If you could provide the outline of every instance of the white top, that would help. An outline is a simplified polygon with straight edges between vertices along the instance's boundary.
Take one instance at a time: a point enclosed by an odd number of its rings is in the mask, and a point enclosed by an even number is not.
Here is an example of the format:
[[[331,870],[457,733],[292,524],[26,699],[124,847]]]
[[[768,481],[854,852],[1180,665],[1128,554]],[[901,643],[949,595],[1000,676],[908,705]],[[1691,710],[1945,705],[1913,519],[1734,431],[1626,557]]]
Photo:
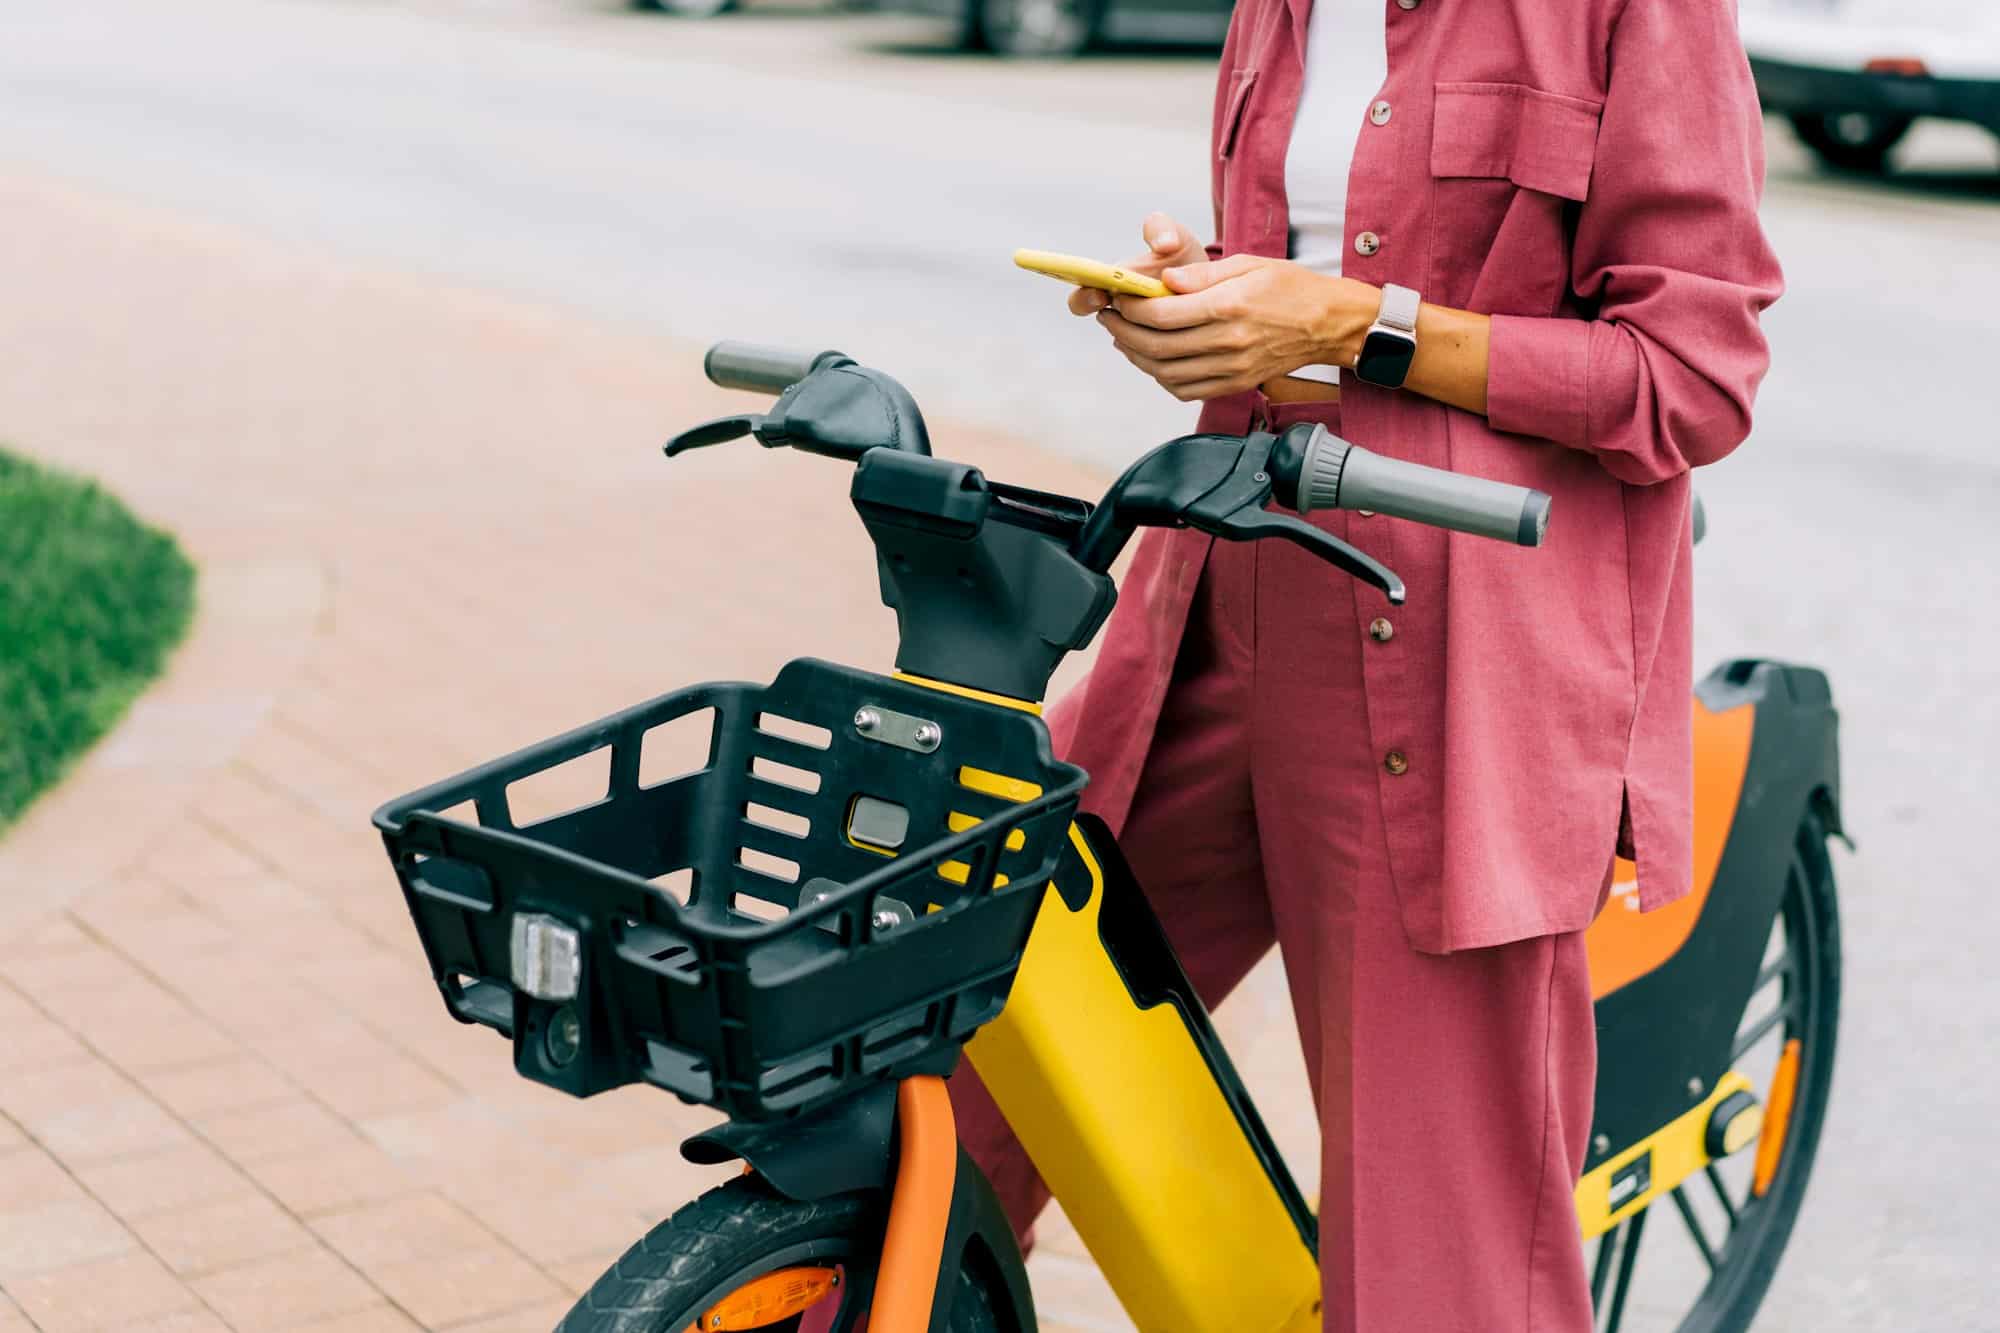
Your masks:
[[[1346,248],[1346,205],[1352,160],[1371,105],[1387,80],[1385,0],[1314,0],[1309,18],[1304,61],[1304,81],[1285,161],[1293,259],[1314,271],[1339,276]],[[1293,372],[1294,377],[1338,384],[1339,372],[1334,366],[1305,366]]]

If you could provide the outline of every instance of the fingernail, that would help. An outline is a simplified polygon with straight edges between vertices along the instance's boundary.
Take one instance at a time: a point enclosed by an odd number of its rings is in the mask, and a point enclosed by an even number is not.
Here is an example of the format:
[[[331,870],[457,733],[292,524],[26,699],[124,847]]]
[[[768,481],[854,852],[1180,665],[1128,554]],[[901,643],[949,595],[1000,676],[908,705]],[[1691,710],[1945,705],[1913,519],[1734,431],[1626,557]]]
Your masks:
[[[1175,231],[1171,228],[1161,231],[1154,241],[1154,249],[1169,252],[1178,248],[1179,244],[1179,239]]]

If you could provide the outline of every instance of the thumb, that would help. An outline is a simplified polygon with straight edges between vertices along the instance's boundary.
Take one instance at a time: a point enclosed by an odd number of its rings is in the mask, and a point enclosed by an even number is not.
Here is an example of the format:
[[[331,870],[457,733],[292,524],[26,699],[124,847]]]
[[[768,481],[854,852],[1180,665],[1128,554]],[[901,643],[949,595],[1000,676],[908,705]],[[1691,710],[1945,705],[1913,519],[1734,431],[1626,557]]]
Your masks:
[[[1183,229],[1168,215],[1156,212],[1147,217],[1142,226],[1142,233],[1152,251],[1157,255],[1168,257],[1178,254],[1187,240]]]
[[[1161,273],[1162,281],[1175,292],[1185,294],[1201,291],[1225,281],[1241,276],[1262,265],[1263,261],[1260,257],[1238,253],[1219,260],[1168,268]]]

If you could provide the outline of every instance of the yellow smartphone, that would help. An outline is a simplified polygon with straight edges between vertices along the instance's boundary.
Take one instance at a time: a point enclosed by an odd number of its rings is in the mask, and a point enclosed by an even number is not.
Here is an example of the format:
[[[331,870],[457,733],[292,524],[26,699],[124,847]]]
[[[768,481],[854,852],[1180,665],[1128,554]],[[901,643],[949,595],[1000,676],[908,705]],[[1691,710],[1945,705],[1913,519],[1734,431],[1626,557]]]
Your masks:
[[[1014,254],[1014,263],[1021,268],[1079,286],[1147,298],[1165,297],[1174,293],[1157,279],[1085,258],[1053,252],[1019,248]]]

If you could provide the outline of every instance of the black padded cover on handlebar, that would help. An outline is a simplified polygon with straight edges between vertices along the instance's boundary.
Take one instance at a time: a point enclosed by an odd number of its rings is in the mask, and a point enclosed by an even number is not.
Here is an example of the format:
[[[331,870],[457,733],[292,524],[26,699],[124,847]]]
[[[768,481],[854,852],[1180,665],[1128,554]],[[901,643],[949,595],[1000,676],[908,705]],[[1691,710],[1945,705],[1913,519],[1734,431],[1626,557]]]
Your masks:
[[[810,373],[825,359],[842,357],[837,351],[805,352],[756,344],[724,341],[711,347],[704,360],[705,373],[714,384],[725,388],[779,394]]]

